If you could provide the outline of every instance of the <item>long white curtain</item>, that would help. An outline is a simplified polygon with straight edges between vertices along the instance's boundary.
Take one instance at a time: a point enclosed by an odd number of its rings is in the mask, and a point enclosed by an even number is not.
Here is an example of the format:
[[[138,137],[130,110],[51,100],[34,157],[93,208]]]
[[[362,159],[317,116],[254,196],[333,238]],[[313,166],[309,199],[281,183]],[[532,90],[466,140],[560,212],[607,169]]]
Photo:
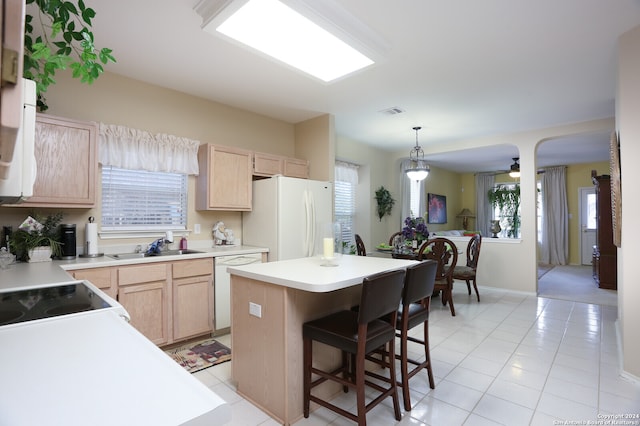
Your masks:
[[[488,192],[495,186],[495,175],[492,173],[479,173],[475,175],[476,193],[476,224],[475,229],[481,232],[482,236],[488,237],[492,235],[490,222],[493,218],[493,207],[489,201],[488,196]]]
[[[152,134],[143,130],[134,129],[123,126],[100,123],[99,144],[99,160],[101,164],[121,168],[133,170],[143,170],[155,172],[165,172],[195,175],[199,173],[197,154],[200,141],[164,134]]]
[[[542,263],[562,265],[567,264],[568,254],[568,212],[566,182],[566,167],[564,166],[546,168],[541,180],[542,201],[542,237],[540,259]]]
[[[426,210],[425,201],[425,180],[420,181],[417,183],[413,182],[413,192],[412,189],[412,182],[406,175],[404,171],[410,166],[410,159],[401,160],[400,167],[400,180],[402,201],[401,208],[400,229],[404,228],[404,220],[408,217],[412,215],[415,217],[424,217]],[[412,211],[411,205],[412,197],[414,202],[413,204],[418,206],[416,211]]]

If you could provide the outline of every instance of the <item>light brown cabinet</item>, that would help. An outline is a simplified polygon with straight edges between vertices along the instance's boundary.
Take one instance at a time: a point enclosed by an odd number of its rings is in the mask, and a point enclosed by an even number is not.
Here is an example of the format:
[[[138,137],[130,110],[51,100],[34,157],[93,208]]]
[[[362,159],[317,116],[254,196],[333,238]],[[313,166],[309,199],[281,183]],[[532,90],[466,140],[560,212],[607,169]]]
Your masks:
[[[88,280],[113,298],[118,300],[131,316],[130,324],[155,344],[161,346],[213,332],[214,293],[213,288],[213,257],[203,259],[189,259],[172,262],[165,262],[108,267],[79,269],[70,271],[74,278]]]
[[[213,328],[213,259],[203,259],[186,260],[173,263],[172,285],[173,289],[173,340],[177,341],[212,332]]]
[[[171,320],[169,308],[170,304],[169,295],[169,285],[170,263],[152,263],[154,264],[124,266],[118,268],[118,300],[130,315],[130,324],[154,343],[160,346],[170,343],[169,326]]]
[[[266,177],[279,174],[290,177],[304,178],[308,178],[308,161],[265,153],[254,152],[253,173],[254,176],[259,176]]]
[[[72,276],[76,279],[89,281],[101,290],[114,299],[117,299],[117,274],[115,268],[107,267],[103,267],[99,268],[90,268],[71,271]]]
[[[197,179],[196,200],[196,210],[215,210],[250,211],[252,203],[252,152],[244,149],[206,144],[202,144],[198,150],[199,175]]]
[[[84,208],[95,206],[97,174],[97,137],[98,129],[95,123],[84,122],[41,114],[36,115],[35,153],[37,166],[37,174],[34,186],[33,196],[18,206]]]

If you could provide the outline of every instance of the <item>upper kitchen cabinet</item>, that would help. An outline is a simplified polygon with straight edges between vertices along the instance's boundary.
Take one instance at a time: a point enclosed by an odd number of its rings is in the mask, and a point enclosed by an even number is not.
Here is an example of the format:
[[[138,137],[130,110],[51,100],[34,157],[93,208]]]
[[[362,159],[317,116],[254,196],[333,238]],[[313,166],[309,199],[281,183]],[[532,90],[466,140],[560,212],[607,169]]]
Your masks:
[[[304,178],[308,178],[308,161],[299,159],[285,157],[266,153],[254,152],[253,176],[257,176],[266,177],[273,176],[278,174],[290,177]]]
[[[21,1],[0,0],[0,68],[1,72],[0,93],[0,178],[6,178],[17,141],[18,131],[22,122],[23,96],[23,86],[22,82],[23,64],[22,58],[24,42],[24,26],[25,22],[24,13],[25,2]]]
[[[198,155],[199,169],[199,175],[197,179],[196,210],[213,210],[250,211],[252,207],[252,152],[247,150],[232,147],[204,144],[199,147]]]
[[[290,177],[295,177],[299,178],[308,179],[309,175],[309,161],[305,160],[290,158],[285,158],[284,165],[284,175]]]
[[[38,114],[36,118],[35,154],[37,166],[37,174],[33,192],[33,196],[18,206],[81,208],[95,207],[97,164],[97,140],[98,128],[96,123],[83,122],[42,114]]]

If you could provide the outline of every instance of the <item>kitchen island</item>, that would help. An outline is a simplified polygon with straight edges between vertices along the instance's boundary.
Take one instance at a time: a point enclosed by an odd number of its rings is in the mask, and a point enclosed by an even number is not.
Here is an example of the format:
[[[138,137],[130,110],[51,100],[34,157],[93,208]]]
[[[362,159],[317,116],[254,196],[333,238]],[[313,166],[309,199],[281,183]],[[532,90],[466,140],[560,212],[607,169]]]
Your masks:
[[[227,268],[231,276],[232,338],[233,359],[232,368],[232,378],[236,382],[237,392],[285,425],[291,424],[303,417],[303,376],[302,323],[359,304],[361,284],[364,277],[377,273],[406,268],[416,261],[344,255],[336,267],[321,266],[321,258],[314,257]],[[322,368],[339,365],[341,352],[323,345],[314,345],[314,361]],[[326,382],[313,391],[326,397],[342,390],[335,383]]]

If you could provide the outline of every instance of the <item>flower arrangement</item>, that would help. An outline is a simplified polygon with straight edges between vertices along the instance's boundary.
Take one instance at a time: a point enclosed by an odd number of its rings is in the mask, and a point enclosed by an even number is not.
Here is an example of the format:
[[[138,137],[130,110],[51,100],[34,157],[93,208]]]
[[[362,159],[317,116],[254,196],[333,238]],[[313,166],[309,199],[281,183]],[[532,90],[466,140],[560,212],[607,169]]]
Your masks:
[[[417,240],[419,245],[428,239],[429,234],[424,218],[420,217],[413,217],[411,216],[406,218],[404,222],[405,224],[404,228],[402,229],[402,233],[405,240],[409,242],[413,240]]]

